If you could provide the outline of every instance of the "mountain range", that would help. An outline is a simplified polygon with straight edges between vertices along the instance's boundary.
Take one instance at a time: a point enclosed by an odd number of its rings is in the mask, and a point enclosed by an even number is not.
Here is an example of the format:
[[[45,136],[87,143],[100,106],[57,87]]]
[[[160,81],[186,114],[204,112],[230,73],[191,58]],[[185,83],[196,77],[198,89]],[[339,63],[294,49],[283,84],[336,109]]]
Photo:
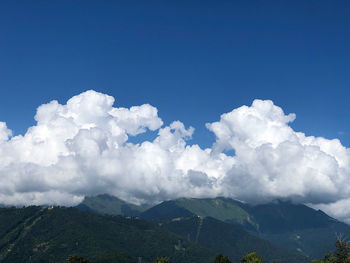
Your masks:
[[[329,216],[320,210],[315,210],[303,204],[296,204],[286,201],[277,201],[267,204],[253,205],[240,202],[232,199],[219,197],[212,199],[205,199],[183,198],[164,202],[145,211],[140,216],[146,219],[150,219],[154,220],[158,218],[181,217],[181,212],[185,218],[189,213],[204,217],[211,217],[224,222],[237,226],[255,236],[268,241],[281,248],[296,252],[308,258],[318,258],[323,257],[326,252],[332,250],[336,239],[337,235],[341,234],[346,237],[350,237],[350,226],[335,219]],[[171,215],[175,211],[179,212],[175,215]]]
[[[314,209],[302,204],[295,204],[291,202],[277,200],[268,204],[252,205],[228,198],[221,197],[200,199],[192,198],[181,198],[174,200],[165,201],[150,208],[145,210],[140,207],[138,209],[132,208],[139,211],[136,215],[148,221],[158,221],[162,223],[165,228],[185,237],[192,235],[177,228],[176,232],[171,226],[175,220],[179,226],[182,221],[190,220],[193,217],[198,216],[207,220],[211,220],[215,219],[217,223],[224,223],[227,225],[234,226],[238,229],[243,230],[247,233],[264,241],[268,241],[275,246],[298,254],[310,259],[323,257],[327,252],[332,250],[337,236],[341,234],[345,237],[350,237],[350,226],[329,216],[322,211]],[[98,199],[101,197],[90,197],[89,201],[93,203],[94,198]],[[117,203],[119,198],[111,197]],[[133,207],[125,202],[123,205]],[[98,209],[94,210],[92,206],[88,206],[98,213]],[[108,211],[103,211],[108,214]]]
[[[20,208],[8,207],[0,208],[0,262],[62,262],[70,255],[74,254],[86,257],[94,263],[113,262],[135,262],[151,263],[158,257],[169,257],[172,263],[211,262],[218,253],[228,256],[233,263],[238,263],[243,256],[254,251],[261,255],[265,262],[296,263],[310,262],[313,258],[320,258],[333,249],[336,235],[342,234],[346,238],[350,236],[350,226],[338,221],[319,210],[315,210],[305,205],[282,201],[276,201],[268,204],[252,205],[224,197],[202,199],[186,198],[171,200],[152,206],[130,204],[113,196],[100,195],[85,198],[82,203],[73,208],[61,207],[41,207],[35,206]]]

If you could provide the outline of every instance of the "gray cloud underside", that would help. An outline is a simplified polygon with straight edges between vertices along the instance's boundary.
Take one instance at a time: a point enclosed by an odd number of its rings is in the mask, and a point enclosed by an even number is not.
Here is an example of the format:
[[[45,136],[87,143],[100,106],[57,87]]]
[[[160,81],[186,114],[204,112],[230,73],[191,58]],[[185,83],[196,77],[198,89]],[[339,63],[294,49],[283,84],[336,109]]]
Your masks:
[[[180,197],[203,197],[226,196],[250,202],[265,202],[278,198],[286,198],[320,207],[335,216],[345,220],[350,217],[350,163],[350,150],[342,145],[338,139],[330,140],[320,137],[307,136],[303,133],[294,131],[289,124],[295,120],[295,114],[285,114],[282,109],[269,100],[254,100],[251,106],[243,106],[221,115],[220,120],[206,125],[209,130],[215,134],[216,140],[211,148],[203,149],[199,146],[187,144],[194,131],[192,127],[185,127],[180,121],[176,121],[165,127],[155,107],[148,104],[126,108],[114,107],[114,98],[110,96],[90,90],[73,97],[64,106],[55,101],[39,106],[35,117],[36,125],[29,128],[25,135],[13,136],[4,122],[0,122],[0,203],[17,205],[22,204],[53,204],[70,205],[78,203],[86,195],[108,193],[132,202],[153,202]],[[155,140],[135,144],[128,141],[129,137],[143,133],[149,130],[159,132]],[[224,153],[229,150],[234,150],[234,157]]]

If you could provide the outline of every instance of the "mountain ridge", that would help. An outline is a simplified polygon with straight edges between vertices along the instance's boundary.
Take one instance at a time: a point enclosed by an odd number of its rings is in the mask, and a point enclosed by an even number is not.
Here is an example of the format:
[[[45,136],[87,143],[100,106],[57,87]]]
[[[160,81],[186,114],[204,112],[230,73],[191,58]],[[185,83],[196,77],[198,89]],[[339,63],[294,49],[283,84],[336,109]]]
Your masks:
[[[184,211],[184,216],[191,214],[201,216],[210,216],[214,218],[233,225],[239,226],[256,236],[269,241],[276,246],[292,251],[296,251],[301,254],[310,258],[319,258],[332,249],[336,238],[336,233],[343,233],[345,236],[350,237],[350,226],[331,217],[322,211],[314,209],[302,204],[297,204],[287,201],[277,201],[272,203],[253,205],[222,197],[209,199],[183,198],[164,202],[145,211],[140,216],[149,220],[156,220],[158,214],[163,214],[162,220],[166,218],[167,213],[170,214],[174,207],[178,211]],[[176,217],[182,217],[178,213]],[[202,209],[197,208],[201,205]],[[171,204],[170,208],[167,204]]]
[[[82,202],[74,207],[78,209],[78,210],[87,211],[99,214],[119,215],[130,216],[137,216],[144,211],[148,209],[151,205],[137,205],[129,203],[117,197],[106,194],[100,194],[102,195],[90,196],[86,196]]]
[[[350,226],[331,217],[322,211],[314,209],[302,204],[298,204],[283,200],[276,200],[270,203],[253,205],[229,198],[221,197],[215,198],[181,198],[165,201],[151,207],[143,211],[138,210],[138,213],[133,215],[149,221],[162,222],[194,216],[207,217],[211,217],[217,220],[239,227],[257,237],[270,242],[276,246],[290,251],[298,253],[309,258],[322,258],[324,254],[333,249],[333,245],[336,239],[336,234],[342,233],[346,237],[350,237]],[[119,213],[128,216],[128,214],[120,210]]]

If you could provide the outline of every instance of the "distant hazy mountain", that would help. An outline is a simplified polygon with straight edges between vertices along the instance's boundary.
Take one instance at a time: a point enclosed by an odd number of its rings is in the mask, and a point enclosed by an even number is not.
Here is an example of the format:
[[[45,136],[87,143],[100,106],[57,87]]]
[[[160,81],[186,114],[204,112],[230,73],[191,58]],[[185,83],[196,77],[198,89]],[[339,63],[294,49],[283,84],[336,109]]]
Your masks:
[[[214,253],[187,240],[143,220],[118,216],[104,216],[85,212],[70,208],[56,208],[29,207],[25,208],[0,208],[0,263],[46,262],[63,262],[70,254],[77,254],[85,257],[96,263],[125,263],[138,262],[138,257],[142,257],[142,263],[148,263],[153,262],[155,258],[163,256],[170,257],[172,263],[196,263],[209,262],[215,257]]]
[[[343,234],[346,238],[350,238],[350,226],[336,220],[319,210],[317,211],[304,205],[278,201],[268,204],[254,206],[230,199],[226,198],[203,199],[185,198],[174,200],[166,201],[143,212],[140,216],[146,219],[166,219],[186,217],[190,215],[196,215],[206,217],[211,217],[240,227],[259,237],[268,240],[277,246],[293,251],[297,251],[301,254],[313,258],[318,258],[323,257],[325,253],[333,249],[337,234]]]
[[[101,195],[85,197],[82,203],[75,207],[80,210],[87,211],[100,214],[118,215],[131,216],[137,216],[151,206],[138,206],[124,201],[116,197],[106,194]]]
[[[169,220],[162,220],[161,225],[163,228],[180,235],[189,240],[199,244],[213,251],[219,252],[229,257],[234,262],[239,262],[243,256],[254,251],[258,253],[263,259],[267,263],[277,260],[281,263],[302,263],[310,262],[309,259],[295,252],[292,252],[278,248],[267,241],[253,235],[249,233],[240,227],[209,217],[188,216],[190,217],[176,218]]]
[[[289,202],[274,202],[276,203],[254,206],[250,207],[249,211],[254,219],[258,224],[259,228],[257,230],[260,236],[282,247],[298,251],[313,258],[322,258],[326,252],[333,250],[337,235],[342,235],[348,240],[350,236],[350,226],[335,219],[329,216],[320,210],[315,210],[302,204],[293,204]]]

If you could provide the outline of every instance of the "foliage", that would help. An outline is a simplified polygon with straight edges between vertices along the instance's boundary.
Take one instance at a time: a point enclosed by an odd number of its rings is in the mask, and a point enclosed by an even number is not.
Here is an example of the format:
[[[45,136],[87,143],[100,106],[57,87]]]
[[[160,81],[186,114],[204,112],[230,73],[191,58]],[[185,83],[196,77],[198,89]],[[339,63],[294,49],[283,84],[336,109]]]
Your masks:
[[[242,258],[241,263],[263,263],[263,261],[260,257],[256,252],[253,252],[248,254]]]
[[[188,198],[180,198],[180,199],[164,202],[142,213],[141,216],[145,216],[146,219],[159,220],[170,220],[176,218],[180,218],[194,216],[212,217],[221,221],[237,226],[246,230],[254,235],[266,240],[280,248],[300,254],[306,257],[317,258],[323,257],[325,253],[333,248],[334,232],[343,233],[350,236],[350,228],[349,226],[330,217],[320,210],[316,210],[301,204],[296,204],[285,201],[277,201],[266,204],[255,205],[255,206],[240,202],[227,198],[200,199]],[[244,255],[250,251],[257,251],[266,263],[271,261],[278,258],[281,262],[298,262],[297,257],[292,261],[283,259],[284,255],[280,256],[271,255],[266,258],[265,252],[249,247],[249,250],[243,251]],[[234,258],[225,251],[219,252],[229,256],[233,261],[237,262],[241,259],[242,253],[238,259]],[[182,236],[187,237],[189,233],[182,232]],[[251,243],[242,238],[242,243]],[[194,233],[190,232],[191,238]],[[216,243],[212,246],[219,246]]]
[[[82,257],[74,255],[69,256],[66,260],[65,263],[91,263],[90,261]]]
[[[162,221],[162,227],[169,231],[176,233],[192,241],[196,241],[198,235],[198,244],[199,244],[217,253],[221,253],[229,257],[232,262],[239,262],[243,256],[252,251],[256,251],[261,256],[265,262],[271,262],[275,259],[279,259],[281,262],[296,263],[309,263],[308,259],[296,253],[284,250],[274,246],[269,242],[252,235],[240,227],[208,217],[202,219],[196,216],[166,221]],[[201,227],[199,228],[201,219],[202,221]]]
[[[261,237],[268,240],[279,247],[287,249],[291,251],[298,251],[302,254],[314,258],[320,258],[324,256],[326,252],[332,250],[334,246],[334,233],[343,233],[350,236],[350,228],[349,226],[330,217],[321,211],[313,209],[304,205],[287,202],[278,201],[274,203],[258,205],[251,208],[251,215],[259,225],[259,232]]]
[[[222,255],[223,254],[218,254],[215,259],[212,263],[231,263],[231,262],[227,257]]]
[[[156,263],[170,263],[170,262],[169,258],[165,257],[160,257],[162,258],[158,258],[153,262]]]
[[[314,210],[305,206],[282,202],[254,207],[224,198],[198,200],[186,199],[164,202],[158,207],[148,210],[148,216],[156,221],[148,222],[134,217],[106,216],[78,211],[72,208],[46,208],[33,206],[25,208],[0,208],[0,263],[45,262],[64,262],[69,255],[77,254],[87,258],[94,263],[132,263],[142,256],[142,262],[149,263],[159,256],[167,256],[172,263],[207,263],[218,253],[226,254],[232,262],[239,262],[249,251],[256,251],[262,258],[250,258],[246,255],[245,260],[259,260],[255,262],[271,262],[275,259],[279,259],[281,263],[303,263],[311,261],[297,253],[278,248],[262,238],[267,238],[277,245],[294,251],[298,248],[305,255],[321,257],[332,248],[329,244],[334,237],[334,231],[350,235],[349,226],[332,219],[322,212]],[[313,263],[350,263],[348,243],[339,238],[334,252],[327,255],[322,260],[314,260]],[[246,232],[246,226],[239,220],[243,217],[259,224],[259,236],[254,236],[257,232]],[[98,201],[108,201],[111,206],[120,202],[109,196],[100,196]],[[214,215],[217,210],[217,219],[209,217],[197,217],[194,213],[202,213],[202,215]],[[115,207],[117,212],[124,207],[121,200],[121,206]],[[247,213],[242,213],[241,208]]]
[[[327,253],[324,258],[325,259],[317,260],[312,260],[312,263],[350,263],[350,256],[349,251],[350,253],[350,248],[349,243],[340,237],[339,237],[336,242],[335,245],[336,249],[335,250],[331,255],[331,253]]]
[[[30,262],[34,263],[45,262],[64,262],[69,255],[79,255],[88,259],[94,263],[128,263],[137,262],[138,257],[142,257],[142,262],[149,263],[160,255],[165,255],[174,263],[190,263],[209,262],[215,253],[189,242],[173,233],[167,232],[155,225],[140,219],[117,216],[105,216],[79,211],[73,208],[53,207],[55,208],[29,207],[20,209],[10,208],[0,208],[0,215],[0,263],[17,263]],[[176,249],[175,245],[181,240],[181,246]]]
[[[348,242],[347,242],[340,237],[341,238],[338,238],[335,245],[336,245],[336,249],[334,253],[334,255],[336,259],[336,263],[350,263],[350,257],[349,253],[350,249]]]

